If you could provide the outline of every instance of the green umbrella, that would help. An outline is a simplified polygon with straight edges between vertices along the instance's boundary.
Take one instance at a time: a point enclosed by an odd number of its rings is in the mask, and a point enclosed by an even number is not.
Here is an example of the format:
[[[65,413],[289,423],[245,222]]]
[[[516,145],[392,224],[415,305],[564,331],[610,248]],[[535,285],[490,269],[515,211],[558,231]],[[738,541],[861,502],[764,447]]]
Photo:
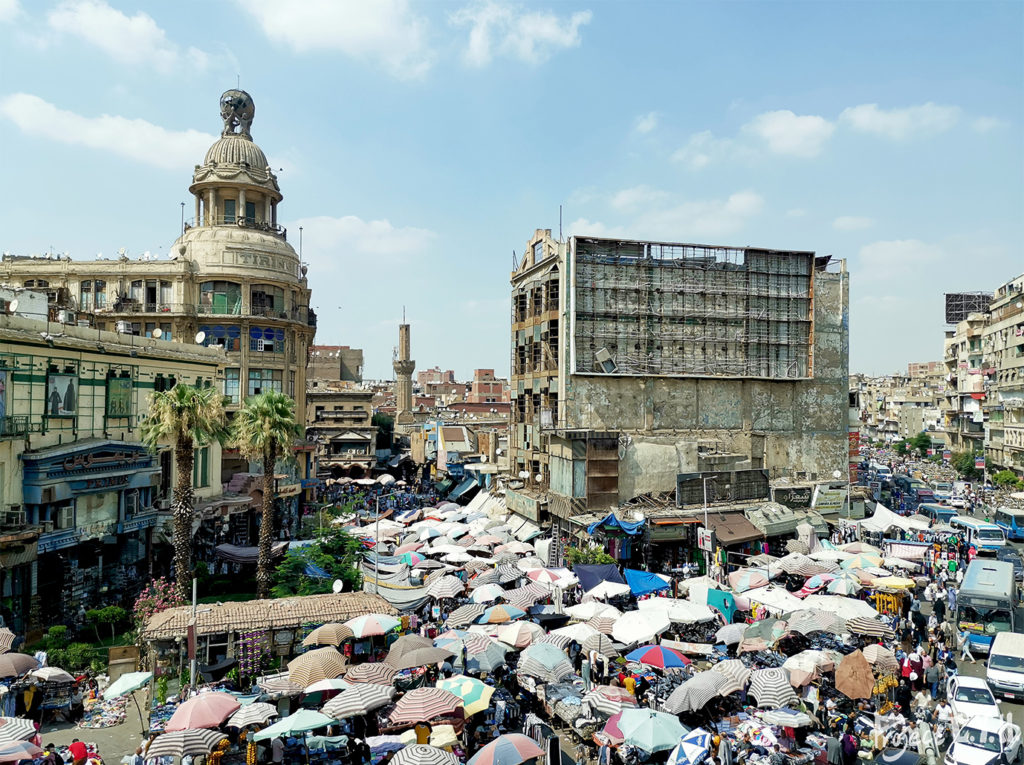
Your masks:
[[[440,680],[436,683],[436,687],[443,688],[463,700],[466,717],[486,710],[489,706],[490,699],[494,692],[494,688],[477,679],[461,675],[457,675],[450,678]]]
[[[319,712],[307,709],[300,710],[280,720],[276,723],[260,731],[253,736],[253,741],[269,740],[280,737],[296,736],[318,728],[333,724],[336,720]]]
[[[102,696],[104,700],[114,699],[132,693],[148,684],[153,678],[153,672],[144,671],[140,672],[125,673],[103,691]],[[137,708],[141,725],[145,734],[146,727],[138,703],[133,694],[132,699]]]
[[[653,753],[674,748],[679,742],[686,730],[675,715],[644,709],[626,709],[621,715],[618,726],[623,735],[626,743],[648,752]]]

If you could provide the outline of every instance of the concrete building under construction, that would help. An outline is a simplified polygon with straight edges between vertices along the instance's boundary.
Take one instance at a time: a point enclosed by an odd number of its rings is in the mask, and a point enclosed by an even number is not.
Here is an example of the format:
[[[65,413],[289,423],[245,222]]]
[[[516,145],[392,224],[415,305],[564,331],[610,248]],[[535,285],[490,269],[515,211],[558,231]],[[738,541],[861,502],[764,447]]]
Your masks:
[[[560,242],[547,230],[537,230],[512,276],[512,324],[510,465],[515,483],[508,499],[511,509],[538,522],[546,511],[562,517],[612,507],[641,495],[675,490],[678,475],[721,470],[762,469],[770,476],[822,481],[847,468],[848,284],[844,261],[829,271],[830,257],[804,252],[626,240],[576,236]]]

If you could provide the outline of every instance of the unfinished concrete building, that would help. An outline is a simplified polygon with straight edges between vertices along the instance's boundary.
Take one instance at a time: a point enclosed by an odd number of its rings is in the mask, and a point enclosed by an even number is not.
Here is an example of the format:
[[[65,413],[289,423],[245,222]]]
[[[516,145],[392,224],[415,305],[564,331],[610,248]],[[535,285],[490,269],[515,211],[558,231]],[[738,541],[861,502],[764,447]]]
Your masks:
[[[510,465],[514,484],[508,503],[511,509],[538,522],[546,511],[561,517],[615,506],[641,495],[675,490],[678,475],[709,470],[765,469],[773,477],[789,476],[809,480],[830,478],[834,470],[846,471],[848,444],[848,286],[844,263],[829,272],[830,257],[803,252],[581,237],[557,241],[548,230],[537,230],[512,277],[512,324]]]

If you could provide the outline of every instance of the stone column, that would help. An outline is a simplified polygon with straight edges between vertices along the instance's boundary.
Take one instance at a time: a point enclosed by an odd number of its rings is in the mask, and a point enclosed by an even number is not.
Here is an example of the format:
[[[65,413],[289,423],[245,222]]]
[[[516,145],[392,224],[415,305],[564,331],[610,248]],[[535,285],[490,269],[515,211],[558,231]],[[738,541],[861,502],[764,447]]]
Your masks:
[[[238,205],[239,209],[236,218],[237,219],[247,220],[246,211],[246,193],[244,189],[240,189],[238,193]]]
[[[268,194],[265,198],[264,222],[268,224],[272,223],[272,202],[271,198]]]
[[[210,197],[208,215],[211,225],[215,224],[219,221],[216,220],[217,212],[217,194],[216,189],[210,189]]]
[[[201,218],[201,194],[196,193],[195,198],[195,207],[194,226],[201,226],[203,222]]]

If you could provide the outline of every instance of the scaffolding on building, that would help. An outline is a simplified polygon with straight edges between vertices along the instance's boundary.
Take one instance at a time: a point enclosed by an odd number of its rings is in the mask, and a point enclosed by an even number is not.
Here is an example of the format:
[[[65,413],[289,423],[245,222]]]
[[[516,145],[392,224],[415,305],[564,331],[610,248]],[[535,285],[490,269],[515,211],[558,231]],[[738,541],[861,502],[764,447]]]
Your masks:
[[[813,253],[586,238],[575,240],[575,371],[584,374],[753,377],[775,379],[801,379],[811,377],[811,348],[813,341]]]
[[[970,314],[988,312],[993,296],[992,292],[977,291],[973,292],[945,293],[945,324],[954,325],[967,319]]]

